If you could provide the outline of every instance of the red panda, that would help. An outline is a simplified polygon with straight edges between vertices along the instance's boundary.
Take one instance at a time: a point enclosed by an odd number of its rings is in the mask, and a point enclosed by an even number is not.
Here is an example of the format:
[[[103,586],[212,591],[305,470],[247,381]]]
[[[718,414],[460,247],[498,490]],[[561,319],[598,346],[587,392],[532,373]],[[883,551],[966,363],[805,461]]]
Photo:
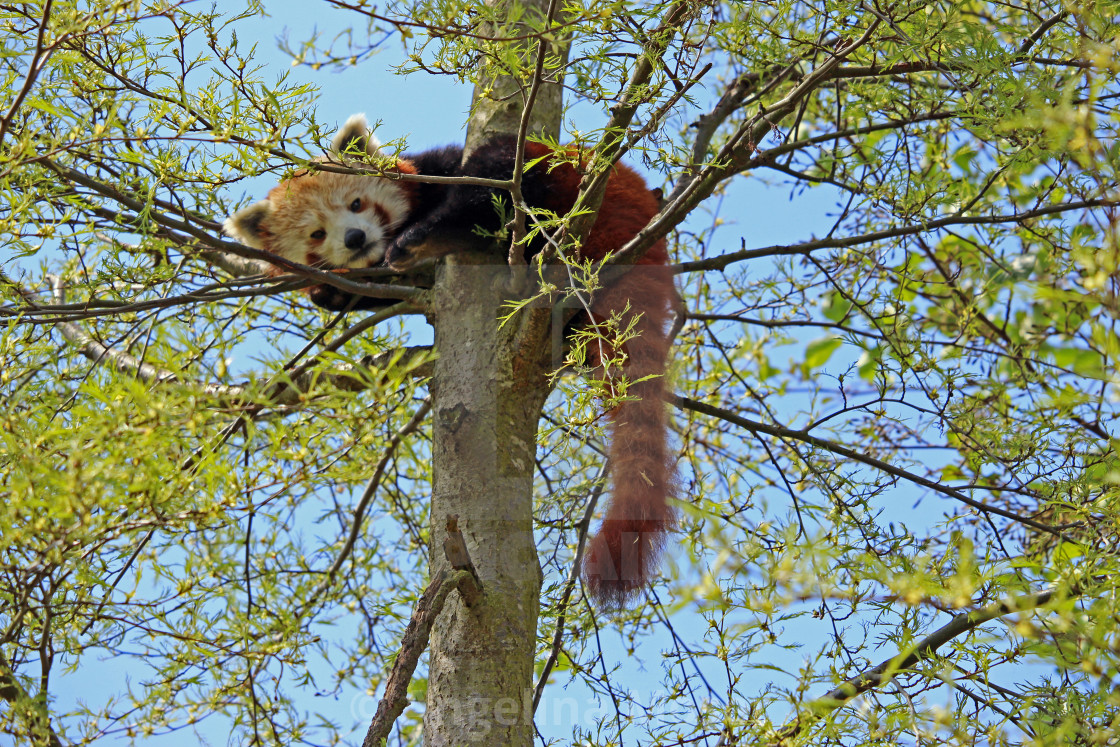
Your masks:
[[[621,276],[594,293],[590,311],[598,322],[618,316],[624,329],[633,320],[635,336],[623,345],[628,385],[625,399],[611,411],[611,435],[608,459],[612,474],[611,498],[598,533],[591,539],[583,564],[583,576],[593,596],[601,605],[623,605],[652,578],[675,514],[670,504],[675,487],[675,472],[668,448],[664,377],[670,342],[666,330],[676,295],[664,240],[659,240]],[[494,234],[503,227],[493,200],[509,198],[502,191],[464,184],[440,185],[320,171],[303,171],[272,189],[267,198],[236,213],[224,222],[224,232],[243,243],[301,263],[332,269],[369,267],[382,263],[398,269],[417,260],[461,250],[462,240],[477,230]],[[582,258],[603,259],[633,238],[658,211],[658,199],[635,171],[619,163],[611,173],[600,212],[580,251]],[[401,173],[442,176],[465,176],[509,180],[515,164],[514,138],[496,138],[483,144],[461,164],[462,149],[452,146],[398,159],[393,170]],[[573,164],[556,158],[547,145],[526,143],[526,162],[536,162],[522,176],[522,194],[528,207],[563,215],[572,210],[582,176]],[[351,116],[331,143],[336,159],[355,150],[377,156],[379,147],[362,115]],[[348,294],[325,285],[310,288],[312,301],[338,311],[352,301]],[[393,302],[361,296],[353,308],[369,308]],[[598,346],[588,345],[592,365],[602,370]],[[542,250],[541,238],[527,248],[527,258]]]
[[[229,236],[253,248],[270,252],[294,262],[331,270],[369,268],[383,263],[389,245],[397,230],[423,217],[441,202],[445,188],[440,185],[361,176],[311,169],[301,169],[272,189],[265,199],[246,207],[225,220],[223,230]],[[458,169],[462,149],[453,146],[430,151],[399,161],[388,171],[452,177]],[[364,116],[351,117],[332,141],[330,160],[361,169],[364,165],[345,156],[343,151],[355,139],[353,132],[364,133],[357,141],[372,154],[379,154],[380,143],[369,134]],[[347,308],[351,295],[326,284],[310,286],[307,291],[312,301],[321,307],[337,311]],[[393,300],[360,296],[352,308],[365,309],[397,303]]]

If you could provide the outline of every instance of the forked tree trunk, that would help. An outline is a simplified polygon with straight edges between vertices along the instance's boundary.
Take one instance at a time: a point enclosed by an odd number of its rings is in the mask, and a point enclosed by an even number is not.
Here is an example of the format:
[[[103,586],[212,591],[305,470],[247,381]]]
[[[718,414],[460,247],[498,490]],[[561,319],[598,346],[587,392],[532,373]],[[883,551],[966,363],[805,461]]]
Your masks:
[[[446,565],[442,544],[447,516],[455,513],[484,588],[484,599],[470,609],[453,593],[432,631],[424,735],[425,747],[472,745],[532,747],[532,682],[541,575],[533,534],[533,484],[537,426],[549,388],[548,376],[552,363],[547,328],[521,335],[532,313],[539,323],[543,309],[522,314],[499,330],[500,307],[511,282],[500,246],[494,253],[449,255],[438,270],[433,292],[432,315],[438,359],[433,373],[433,489],[431,512],[430,570],[433,576]],[[483,81],[501,100],[479,101],[469,125],[466,143],[468,151],[492,134],[516,134],[523,98],[504,95],[518,89],[512,80]],[[556,136],[559,132],[561,92],[559,86],[544,85],[528,131]],[[530,0],[524,6],[537,6],[543,18],[548,1]]]

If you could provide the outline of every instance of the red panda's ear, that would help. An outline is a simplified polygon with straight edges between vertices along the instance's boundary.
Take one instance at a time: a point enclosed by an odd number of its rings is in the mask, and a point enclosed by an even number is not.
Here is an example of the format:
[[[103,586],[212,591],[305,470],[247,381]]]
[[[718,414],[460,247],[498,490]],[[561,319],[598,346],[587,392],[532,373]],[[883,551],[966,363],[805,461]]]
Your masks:
[[[263,225],[272,213],[272,204],[267,200],[262,200],[237,212],[225,220],[223,224],[223,232],[229,236],[252,248],[265,250],[264,239],[267,233]]]
[[[348,118],[342,127],[332,140],[331,147],[331,152],[337,155],[353,155],[360,154],[377,155],[380,151],[380,142],[372,135],[365,114],[355,114]]]

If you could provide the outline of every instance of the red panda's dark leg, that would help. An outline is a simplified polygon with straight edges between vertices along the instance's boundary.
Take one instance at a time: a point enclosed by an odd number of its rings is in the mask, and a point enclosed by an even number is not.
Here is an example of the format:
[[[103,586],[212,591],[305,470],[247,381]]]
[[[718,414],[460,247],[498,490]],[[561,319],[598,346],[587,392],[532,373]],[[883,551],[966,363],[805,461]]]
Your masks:
[[[401,229],[387,251],[386,260],[390,266],[403,267],[420,260],[437,257],[463,250],[478,231],[496,232],[501,228],[499,214],[495,207],[495,200],[504,200],[507,205],[511,202],[508,192],[467,184],[450,185],[441,193],[438,203]],[[486,143],[470,156],[466,163],[456,169],[452,175],[478,177],[500,180],[510,180],[514,164],[513,142],[503,138]],[[480,238],[477,242],[480,246],[487,242]]]
[[[387,262],[390,266],[403,267],[419,260],[484,246],[490,242],[480,234],[495,234],[503,228],[502,216],[495,203],[504,203],[506,218],[513,216],[511,196],[508,191],[466,184],[458,184],[447,188],[440,201],[425,215],[403,227],[387,251]],[[561,214],[573,205],[580,178],[570,166],[550,170],[547,162],[539,162],[525,172],[521,186],[522,197],[530,208],[545,208]],[[515,137],[497,137],[481,144],[454,175],[499,180],[510,180],[515,164]],[[526,146],[526,157],[532,160],[546,156],[550,151],[546,146],[529,142]],[[526,252],[530,256],[541,249],[543,242],[539,241]]]
[[[398,303],[400,299],[386,299],[352,294],[328,284],[320,284],[308,287],[307,292],[310,299],[316,306],[331,311],[380,309]]]

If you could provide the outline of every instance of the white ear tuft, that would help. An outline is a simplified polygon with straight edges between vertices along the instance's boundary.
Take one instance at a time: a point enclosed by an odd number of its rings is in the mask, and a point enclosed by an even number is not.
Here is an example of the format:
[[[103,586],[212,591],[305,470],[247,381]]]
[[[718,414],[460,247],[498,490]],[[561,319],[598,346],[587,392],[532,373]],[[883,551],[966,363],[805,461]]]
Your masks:
[[[350,116],[332,140],[331,147],[331,152],[340,155],[350,152],[363,152],[369,155],[378,155],[380,147],[380,143],[371,133],[365,113],[358,113]]]
[[[263,226],[264,221],[272,214],[272,206],[268,200],[262,200],[239,211],[225,220],[223,224],[223,232],[227,235],[250,247],[265,250],[264,239],[266,232]]]

